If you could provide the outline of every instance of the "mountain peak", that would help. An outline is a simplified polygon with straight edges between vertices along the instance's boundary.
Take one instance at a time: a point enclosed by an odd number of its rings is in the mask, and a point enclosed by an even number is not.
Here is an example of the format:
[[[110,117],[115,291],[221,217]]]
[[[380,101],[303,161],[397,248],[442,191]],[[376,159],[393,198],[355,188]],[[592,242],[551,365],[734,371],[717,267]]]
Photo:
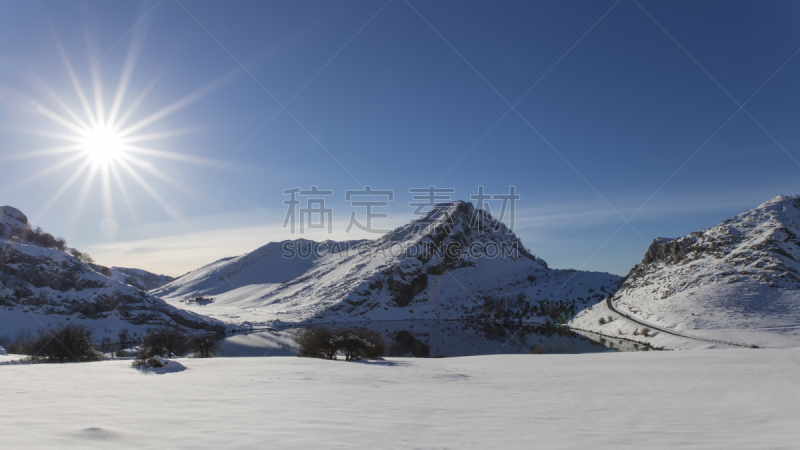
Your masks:
[[[773,205],[780,205],[793,206],[797,207],[800,206],[800,196],[790,196],[778,195],[761,204],[758,208],[761,208]]]

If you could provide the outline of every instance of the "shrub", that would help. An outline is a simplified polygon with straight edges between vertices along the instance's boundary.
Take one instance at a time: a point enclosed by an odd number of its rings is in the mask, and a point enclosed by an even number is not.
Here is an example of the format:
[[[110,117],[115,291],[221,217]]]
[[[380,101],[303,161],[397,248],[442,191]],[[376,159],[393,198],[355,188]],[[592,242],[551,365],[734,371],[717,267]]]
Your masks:
[[[642,331],[642,335],[646,337],[648,337],[651,331],[649,328],[643,328]]]
[[[215,335],[204,335],[195,337],[191,342],[191,346],[194,351],[194,356],[198,358],[208,358],[216,356],[220,348],[220,344]]]
[[[599,325],[604,325],[606,323],[606,319],[603,317],[599,318],[598,321]]]
[[[141,349],[137,352],[136,359],[132,363],[132,367],[139,367],[156,368],[163,367],[165,365],[160,356],[148,356],[146,350],[139,348]]]
[[[43,327],[38,330],[37,335],[24,344],[24,353],[30,355],[30,359],[46,362],[72,362],[93,361],[102,359],[102,355],[96,350],[92,335],[92,329],[84,325],[71,324],[55,328]]]

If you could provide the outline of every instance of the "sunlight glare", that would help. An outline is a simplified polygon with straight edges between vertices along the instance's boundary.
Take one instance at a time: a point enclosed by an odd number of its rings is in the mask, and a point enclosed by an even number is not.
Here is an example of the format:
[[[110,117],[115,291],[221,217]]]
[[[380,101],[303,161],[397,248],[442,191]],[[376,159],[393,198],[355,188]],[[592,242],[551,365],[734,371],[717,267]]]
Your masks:
[[[85,139],[85,150],[94,157],[95,162],[109,164],[122,158],[123,156],[123,140],[115,131],[106,127],[98,126],[82,134]]]

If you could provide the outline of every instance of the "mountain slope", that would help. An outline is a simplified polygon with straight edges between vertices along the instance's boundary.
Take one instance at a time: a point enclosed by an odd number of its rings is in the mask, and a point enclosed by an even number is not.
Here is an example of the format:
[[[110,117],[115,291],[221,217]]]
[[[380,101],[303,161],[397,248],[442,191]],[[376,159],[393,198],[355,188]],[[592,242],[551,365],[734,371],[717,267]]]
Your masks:
[[[142,290],[151,290],[159,287],[176,279],[165,275],[158,275],[141,269],[118,267],[115,266],[110,268],[110,278],[120,281],[124,283],[138,288]]]
[[[686,334],[764,346],[800,346],[800,213],[800,198],[778,196],[749,211],[724,221],[717,226],[676,239],[657,238],[650,247],[641,263],[634,267],[612,300],[617,309],[636,318]],[[616,335],[622,333],[628,335],[641,326],[620,318],[605,326],[599,323],[600,317],[616,316],[601,304],[579,314],[571,323],[574,327]],[[657,345],[678,346],[693,346],[689,341],[662,333],[645,339]]]
[[[231,327],[246,328],[285,323],[367,320],[485,318],[540,321],[561,319],[616,289],[621,279],[611,274],[549,269],[545,263],[528,252],[508,228],[483,211],[475,211],[471,204],[459,201],[440,205],[423,218],[401,227],[374,241],[320,242],[301,240],[272,243],[243,256],[221,260],[189,273],[153,291],[169,303],[228,322]],[[213,301],[196,302],[190,300],[198,295],[213,296]]]
[[[214,328],[215,321],[175,308],[137,288],[108,277],[96,271],[91,263],[84,261],[61,249],[67,244],[61,240],[54,248],[35,244],[43,242],[56,242],[52,236],[30,227],[24,214],[15,208],[4,206],[0,208],[0,331],[5,336],[11,336],[20,328],[35,329],[43,325],[54,325],[68,321],[84,323],[95,329],[97,339],[105,335],[114,336],[121,328],[127,328],[133,333],[153,326],[178,324],[195,328]],[[21,237],[32,234],[36,236],[32,241]]]

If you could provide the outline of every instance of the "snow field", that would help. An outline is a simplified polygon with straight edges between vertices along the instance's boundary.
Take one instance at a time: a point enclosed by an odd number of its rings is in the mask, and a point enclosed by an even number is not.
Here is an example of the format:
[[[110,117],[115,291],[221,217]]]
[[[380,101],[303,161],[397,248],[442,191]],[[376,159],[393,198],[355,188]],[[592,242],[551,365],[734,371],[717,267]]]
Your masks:
[[[130,367],[130,360],[79,364],[0,366],[0,435],[4,448],[416,448],[729,448],[796,448],[800,438],[800,350],[719,350],[567,355],[505,355],[434,359],[393,358],[378,363],[351,363],[290,357],[181,359],[186,371],[146,375]]]

